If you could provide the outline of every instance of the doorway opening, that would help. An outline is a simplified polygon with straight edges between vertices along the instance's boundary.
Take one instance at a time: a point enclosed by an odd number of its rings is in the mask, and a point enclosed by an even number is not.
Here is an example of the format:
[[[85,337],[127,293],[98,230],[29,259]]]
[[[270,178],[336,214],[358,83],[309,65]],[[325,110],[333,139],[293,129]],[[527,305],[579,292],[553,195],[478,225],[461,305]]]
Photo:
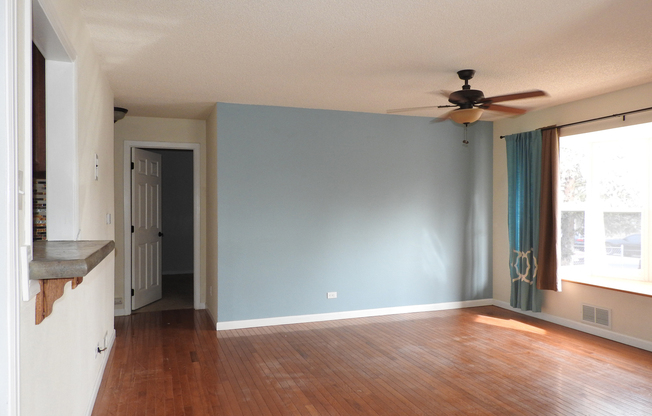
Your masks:
[[[199,191],[199,144],[187,143],[145,142],[125,141],[124,146],[124,169],[125,271],[125,314],[163,310],[192,308],[201,310],[200,295],[200,216]],[[162,289],[162,299],[136,309],[133,296],[135,286],[132,265],[133,258],[132,245],[132,203],[134,203],[131,190],[131,159],[132,149],[141,149],[161,156],[161,235],[161,254],[160,269]]]
[[[136,313],[184,309],[193,309],[193,278],[194,274],[193,263],[193,195],[192,191],[193,177],[193,155],[191,150],[165,149],[148,149],[148,151],[161,156],[161,209],[160,216],[162,234],[161,269],[162,296],[160,300],[155,301],[132,311]]]

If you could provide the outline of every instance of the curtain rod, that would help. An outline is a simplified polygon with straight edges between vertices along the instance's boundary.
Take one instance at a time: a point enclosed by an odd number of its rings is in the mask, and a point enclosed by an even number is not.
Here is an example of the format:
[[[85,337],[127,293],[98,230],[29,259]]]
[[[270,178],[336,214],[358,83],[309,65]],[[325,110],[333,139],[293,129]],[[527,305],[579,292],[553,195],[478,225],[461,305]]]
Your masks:
[[[584,120],[576,122],[555,126],[542,127],[540,130],[551,130],[551,129],[567,127],[596,121],[602,120],[615,117],[621,117],[625,120],[626,115],[652,110],[652,107],[649,107],[610,115],[591,119]],[[501,139],[503,139],[507,136],[500,136]]]

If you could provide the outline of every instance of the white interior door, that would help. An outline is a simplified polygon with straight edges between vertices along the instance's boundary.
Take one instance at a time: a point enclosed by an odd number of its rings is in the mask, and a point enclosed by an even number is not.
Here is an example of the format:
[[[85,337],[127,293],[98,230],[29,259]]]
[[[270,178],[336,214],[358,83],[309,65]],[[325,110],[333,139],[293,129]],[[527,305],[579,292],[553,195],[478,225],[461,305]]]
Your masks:
[[[131,188],[132,196],[132,268],[132,309],[137,309],[162,298],[161,243],[162,239],[161,220],[161,156],[155,153],[132,147],[132,184]]]

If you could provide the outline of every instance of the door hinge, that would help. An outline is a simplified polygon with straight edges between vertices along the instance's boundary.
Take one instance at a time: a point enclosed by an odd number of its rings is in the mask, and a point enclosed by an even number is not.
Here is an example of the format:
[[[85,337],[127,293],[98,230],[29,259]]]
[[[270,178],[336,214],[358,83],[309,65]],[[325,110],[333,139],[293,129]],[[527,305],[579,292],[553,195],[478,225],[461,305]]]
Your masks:
[[[133,288],[131,290],[131,296],[134,296],[135,292]]]
[[[132,170],[136,167],[135,166],[134,162],[131,162],[131,168]]]
[[[133,225],[131,227],[131,232],[134,233],[135,229]]]

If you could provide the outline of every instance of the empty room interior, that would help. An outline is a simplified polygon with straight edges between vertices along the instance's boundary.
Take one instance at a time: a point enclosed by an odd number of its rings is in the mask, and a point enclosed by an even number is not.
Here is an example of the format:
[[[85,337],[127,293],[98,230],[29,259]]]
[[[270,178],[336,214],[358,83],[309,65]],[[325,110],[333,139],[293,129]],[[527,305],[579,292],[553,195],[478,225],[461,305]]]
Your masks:
[[[0,108],[0,181],[4,197],[0,214],[0,416],[239,415],[646,415],[652,408],[652,38],[649,28],[652,3],[643,0],[531,1],[279,1],[7,0],[0,8]]]

